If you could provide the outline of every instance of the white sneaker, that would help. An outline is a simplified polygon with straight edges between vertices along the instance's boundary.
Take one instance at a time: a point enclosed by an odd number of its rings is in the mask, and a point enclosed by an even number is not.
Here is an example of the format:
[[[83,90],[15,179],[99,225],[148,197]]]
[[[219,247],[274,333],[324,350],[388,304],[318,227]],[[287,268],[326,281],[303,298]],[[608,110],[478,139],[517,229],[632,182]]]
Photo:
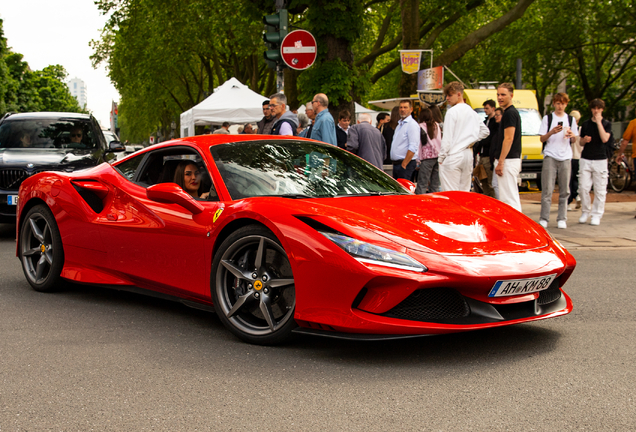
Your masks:
[[[590,214],[583,213],[579,219],[579,223],[583,224],[587,222],[589,215]]]
[[[542,227],[547,229],[548,227],[548,221],[544,220],[545,219],[541,219],[540,218],[539,223]]]
[[[590,225],[596,226],[600,225],[600,217],[594,217],[594,216],[591,218]]]
[[[567,227],[566,221],[564,220],[561,220],[557,221],[557,228],[560,229],[566,229]]]
[[[569,206],[568,204],[567,211],[574,211],[575,209],[573,205],[571,203]]]

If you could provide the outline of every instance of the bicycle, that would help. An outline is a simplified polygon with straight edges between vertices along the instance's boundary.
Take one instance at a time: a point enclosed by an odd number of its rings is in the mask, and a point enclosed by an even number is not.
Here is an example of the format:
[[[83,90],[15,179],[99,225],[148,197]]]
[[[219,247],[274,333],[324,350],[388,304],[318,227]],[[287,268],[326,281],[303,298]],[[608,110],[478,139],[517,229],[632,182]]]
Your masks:
[[[608,183],[612,189],[616,192],[620,193],[628,187],[630,186],[633,177],[632,175],[632,171],[623,159],[620,163],[617,163],[614,156],[608,163],[608,172],[609,174]]]

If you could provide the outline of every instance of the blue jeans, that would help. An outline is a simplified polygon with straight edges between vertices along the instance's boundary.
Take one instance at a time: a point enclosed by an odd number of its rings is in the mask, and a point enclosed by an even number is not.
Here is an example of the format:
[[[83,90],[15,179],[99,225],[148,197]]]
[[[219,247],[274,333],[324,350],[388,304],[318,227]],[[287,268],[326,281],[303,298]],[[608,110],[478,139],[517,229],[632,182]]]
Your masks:
[[[416,162],[413,158],[407,165],[406,169],[402,168],[402,161],[393,161],[393,178],[398,179],[403,178],[411,181],[414,172],[416,167]]]

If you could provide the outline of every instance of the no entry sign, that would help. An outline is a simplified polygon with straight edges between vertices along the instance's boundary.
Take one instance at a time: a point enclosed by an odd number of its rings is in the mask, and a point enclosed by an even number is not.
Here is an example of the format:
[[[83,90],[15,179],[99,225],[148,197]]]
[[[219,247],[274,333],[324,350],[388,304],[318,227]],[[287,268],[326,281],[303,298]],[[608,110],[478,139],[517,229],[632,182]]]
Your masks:
[[[312,34],[304,30],[295,30],[286,35],[281,44],[281,55],[284,62],[290,68],[298,70],[303,70],[308,68],[313,64],[316,59],[317,53],[317,46],[316,41]]]

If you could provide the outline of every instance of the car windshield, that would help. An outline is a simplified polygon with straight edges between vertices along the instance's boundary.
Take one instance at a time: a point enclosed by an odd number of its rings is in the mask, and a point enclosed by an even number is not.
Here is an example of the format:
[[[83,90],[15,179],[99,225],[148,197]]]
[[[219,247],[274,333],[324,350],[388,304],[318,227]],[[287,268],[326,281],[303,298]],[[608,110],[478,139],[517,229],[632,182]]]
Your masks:
[[[397,194],[408,194],[405,190],[393,179],[372,165],[346,151],[334,146],[312,142],[284,140],[277,141],[269,140],[226,144],[213,146],[210,150],[225,184],[233,199],[238,199],[257,196],[280,196],[292,198],[305,198]]]
[[[99,141],[94,135],[89,120],[67,119],[12,119],[8,118],[0,126],[0,148],[31,149],[52,149],[59,148],[92,149],[97,148]]]
[[[541,123],[542,119],[538,111],[534,109],[517,108],[521,118],[522,128],[522,135],[527,136],[539,135],[539,130]],[[485,120],[485,113],[483,108],[478,108],[474,110],[481,115],[483,114]]]

